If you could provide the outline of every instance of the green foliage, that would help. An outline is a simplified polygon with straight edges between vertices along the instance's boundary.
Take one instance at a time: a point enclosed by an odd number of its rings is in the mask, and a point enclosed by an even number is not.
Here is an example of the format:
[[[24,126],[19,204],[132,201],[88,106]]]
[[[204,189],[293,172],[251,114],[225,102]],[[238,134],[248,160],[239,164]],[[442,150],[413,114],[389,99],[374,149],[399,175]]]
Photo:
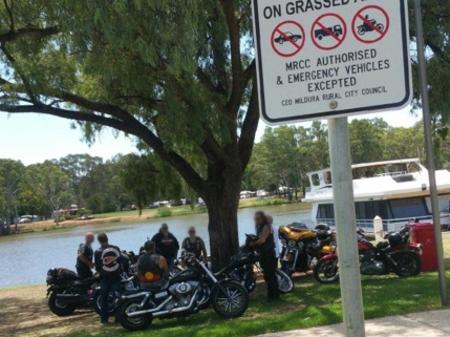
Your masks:
[[[384,156],[384,138],[388,128],[387,123],[381,119],[375,119],[371,120],[364,119],[360,120],[353,120],[350,124],[349,128],[350,132],[350,140],[352,156],[353,163],[363,163],[383,160]]]
[[[65,173],[54,163],[47,161],[41,164],[36,164],[26,167],[25,171],[20,183],[20,193],[19,195],[21,206],[25,209],[29,210],[31,214],[39,214],[47,216],[51,216],[54,211],[69,206],[72,199],[72,195],[69,186],[69,176]]]
[[[272,191],[281,186],[295,187],[304,188],[306,183],[306,173],[310,171],[322,168],[328,165],[328,156],[327,131],[323,124],[319,122],[314,122],[310,128],[298,127],[291,127],[267,128],[261,142],[255,145],[253,155],[246,176],[247,187],[250,189],[262,188]]]
[[[1,159],[0,162],[0,221],[2,218],[10,221],[16,217],[18,212],[19,204],[18,196],[19,192],[19,186],[22,174],[23,176],[24,166],[20,162],[12,160],[5,159]]]
[[[279,186],[288,186],[294,188],[304,189],[308,183],[306,173],[312,171],[328,168],[328,155],[327,132],[325,125],[315,121],[309,128],[297,127],[281,127],[273,129],[268,128],[259,143],[255,145],[252,159],[244,177],[244,189],[266,189],[272,191],[276,190]],[[365,119],[351,121],[349,125],[351,150],[353,163],[360,163],[408,158],[416,158],[425,159],[423,129],[422,123],[418,123],[411,128],[391,127],[383,120],[377,118],[369,120]],[[450,168],[450,139],[435,133],[435,151],[438,162],[438,168]]]
[[[172,212],[170,208],[166,207],[163,207],[158,209],[158,213],[159,217],[168,217],[172,216]]]

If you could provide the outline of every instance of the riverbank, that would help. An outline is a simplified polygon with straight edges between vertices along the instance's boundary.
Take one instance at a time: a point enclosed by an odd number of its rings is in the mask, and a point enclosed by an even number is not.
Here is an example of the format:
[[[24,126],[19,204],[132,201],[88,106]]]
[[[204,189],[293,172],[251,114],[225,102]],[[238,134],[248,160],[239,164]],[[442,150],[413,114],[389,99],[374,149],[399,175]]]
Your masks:
[[[82,220],[77,219],[64,221],[57,224],[52,220],[42,221],[19,225],[17,232],[11,235],[18,234],[66,229],[83,226],[89,226],[113,224],[129,224],[138,223],[161,218],[182,216],[207,213],[206,206],[197,206],[193,207],[187,206],[177,206],[173,207],[166,207],[151,209],[144,209],[140,216],[137,210],[98,214],[94,214],[92,219]],[[292,210],[304,210],[310,208],[309,204],[294,202],[290,202],[286,199],[276,198],[266,198],[264,199],[253,198],[249,199],[241,199],[239,209],[248,208],[252,208],[278,206],[287,206],[292,207]]]

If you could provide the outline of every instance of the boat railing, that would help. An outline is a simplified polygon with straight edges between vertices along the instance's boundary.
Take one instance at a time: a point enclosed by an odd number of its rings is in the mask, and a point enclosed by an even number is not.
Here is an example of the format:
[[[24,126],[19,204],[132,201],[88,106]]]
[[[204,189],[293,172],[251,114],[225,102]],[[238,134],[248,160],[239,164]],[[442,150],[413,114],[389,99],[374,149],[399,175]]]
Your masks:
[[[391,176],[395,176],[404,175],[408,174],[410,172],[404,171],[397,171],[393,172],[388,172],[376,174],[377,177]]]
[[[398,230],[406,224],[425,220],[432,221],[432,214],[428,215],[422,216],[403,218],[383,219],[383,227],[385,231]],[[369,232],[373,231],[373,219],[357,219],[356,222],[357,227],[365,229]],[[326,224],[331,227],[335,227],[336,223],[334,218],[316,218],[317,224]],[[441,220],[446,220],[442,222],[442,228],[449,228],[450,218],[450,212],[441,212]]]

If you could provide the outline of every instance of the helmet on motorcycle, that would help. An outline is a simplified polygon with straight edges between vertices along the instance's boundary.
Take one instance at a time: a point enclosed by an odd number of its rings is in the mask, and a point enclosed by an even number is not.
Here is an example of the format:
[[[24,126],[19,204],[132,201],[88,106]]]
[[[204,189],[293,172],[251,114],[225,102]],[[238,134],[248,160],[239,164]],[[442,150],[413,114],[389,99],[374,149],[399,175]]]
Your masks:
[[[398,233],[394,233],[390,235],[389,234],[388,240],[391,247],[394,247],[402,244],[403,243],[402,236]]]

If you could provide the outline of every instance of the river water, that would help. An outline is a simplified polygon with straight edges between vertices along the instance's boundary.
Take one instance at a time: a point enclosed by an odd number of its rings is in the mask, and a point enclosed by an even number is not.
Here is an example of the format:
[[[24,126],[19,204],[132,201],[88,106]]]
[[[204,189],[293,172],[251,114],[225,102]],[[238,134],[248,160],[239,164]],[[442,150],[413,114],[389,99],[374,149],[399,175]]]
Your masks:
[[[202,214],[195,215],[151,220],[145,223],[129,224],[112,224],[106,225],[84,226],[71,229],[27,234],[5,237],[0,237],[0,288],[21,285],[41,284],[45,282],[47,269],[55,267],[62,267],[74,269],[78,245],[82,242],[85,231],[92,231],[96,233],[105,231],[108,235],[110,243],[118,246],[122,249],[137,251],[147,239],[152,237],[158,230],[161,223],[165,222],[169,224],[170,231],[181,241],[186,235],[188,227],[196,226],[198,235],[204,238],[205,242],[209,244],[207,228],[207,214]],[[275,225],[289,224],[295,221],[309,223],[309,210],[297,210],[290,206],[267,207],[268,212],[273,215]],[[250,208],[239,210],[238,215],[240,244],[245,240],[245,233],[254,233],[253,214],[256,210]],[[93,248],[98,248],[97,242]]]

